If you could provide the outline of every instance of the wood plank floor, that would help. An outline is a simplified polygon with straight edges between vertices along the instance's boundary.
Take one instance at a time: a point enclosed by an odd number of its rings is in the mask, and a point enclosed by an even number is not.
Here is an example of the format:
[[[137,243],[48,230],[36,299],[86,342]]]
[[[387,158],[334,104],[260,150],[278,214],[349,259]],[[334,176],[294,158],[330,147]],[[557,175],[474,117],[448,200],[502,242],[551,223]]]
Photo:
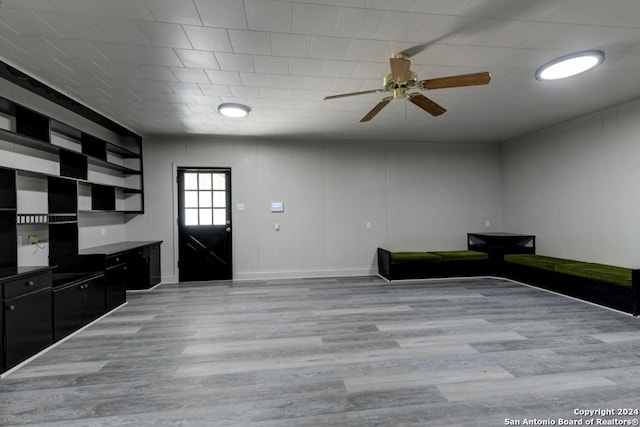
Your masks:
[[[575,415],[574,411],[625,408],[640,410],[640,319],[504,280],[483,278],[390,284],[373,277],[239,283],[163,285],[148,293],[128,294],[130,303],[0,381],[0,425],[81,426],[384,426],[415,425],[440,426],[500,426],[530,420],[583,420],[629,420],[640,417]]]

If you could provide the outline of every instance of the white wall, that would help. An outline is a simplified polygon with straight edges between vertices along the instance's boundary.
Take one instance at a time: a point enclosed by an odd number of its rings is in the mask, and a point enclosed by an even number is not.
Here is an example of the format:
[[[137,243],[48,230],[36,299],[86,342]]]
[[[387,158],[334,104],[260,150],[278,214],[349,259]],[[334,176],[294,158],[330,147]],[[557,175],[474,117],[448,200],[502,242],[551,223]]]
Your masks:
[[[640,100],[621,105],[504,143],[502,148],[503,168],[503,214],[505,231],[531,233],[537,236],[537,253],[594,262],[600,262],[627,267],[640,267],[640,201],[639,195],[640,173]]]
[[[500,150],[499,145],[398,144],[308,141],[276,141],[195,137],[146,137],[144,143],[145,189],[145,215],[134,217],[127,224],[126,236],[128,240],[162,239],[162,264],[163,282],[177,281],[177,246],[175,169],[179,166],[232,167],[232,183],[234,279],[372,274],[377,272],[375,253],[378,246],[399,250],[441,250],[466,248],[466,232],[502,230]],[[271,214],[271,201],[285,202],[285,213]],[[245,205],[245,211],[235,210],[239,202]],[[485,228],[485,220],[491,220],[491,228]],[[280,223],[281,231],[275,231],[275,222]]]

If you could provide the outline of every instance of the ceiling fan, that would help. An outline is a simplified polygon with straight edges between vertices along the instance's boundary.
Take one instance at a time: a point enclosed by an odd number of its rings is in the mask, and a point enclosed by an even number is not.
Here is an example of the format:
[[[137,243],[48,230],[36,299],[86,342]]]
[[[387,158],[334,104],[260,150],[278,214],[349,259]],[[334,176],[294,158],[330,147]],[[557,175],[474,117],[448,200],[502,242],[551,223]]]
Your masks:
[[[373,93],[391,92],[393,94],[384,98],[359,121],[368,122],[374,117],[387,105],[394,99],[404,98],[434,116],[438,116],[446,112],[445,108],[418,92],[408,92],[413,89],[427,90],[480,85],[487,85],[491,79],[489,72],[484,72],[452,76],[418,81],[416,73],[410,70],[411,65],[408,53],[400,53],[389,59],[391,72],[384,78],[382,88],[378,89],[327,96],[323,99],[327,100]]]

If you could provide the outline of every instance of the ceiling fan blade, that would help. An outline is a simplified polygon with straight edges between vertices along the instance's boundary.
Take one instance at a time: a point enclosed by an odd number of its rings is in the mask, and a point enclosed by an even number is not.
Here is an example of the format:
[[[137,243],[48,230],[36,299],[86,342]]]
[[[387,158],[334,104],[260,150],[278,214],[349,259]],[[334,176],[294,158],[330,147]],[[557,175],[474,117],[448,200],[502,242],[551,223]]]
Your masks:
[[[408,95],[409,101],[421,108],[427,112],[434,116],[438,116],[448,111],[443,107],[428,98],[420,93],[415,92]]]
[[[362,122],[367,122],[369,121],[379,113],[386,105],[390,103],[393,98],[394,97],[390,96],[383,99],[371,110],[359,121]]]
[[[324,100],[327,100],[340,98],[353,96],[367,94],[378,93],[384,91],[381,89],[374,89],[376,90],[372,90],[355,92],[341,94],[328,96],[324,97]]]
[[[480,72],[482,73],[477,73],[453,76],[424,80],[418,82],[418,88],[427,90],[457,87],[481,85],[485,85],[489,83],[491,79],[489,72]]]
[[[411,64],[409,59],[395,57],[390,59],[390,64],[392,80],[396,82],[405,82],[409,79],[410,75],[410,66]]]

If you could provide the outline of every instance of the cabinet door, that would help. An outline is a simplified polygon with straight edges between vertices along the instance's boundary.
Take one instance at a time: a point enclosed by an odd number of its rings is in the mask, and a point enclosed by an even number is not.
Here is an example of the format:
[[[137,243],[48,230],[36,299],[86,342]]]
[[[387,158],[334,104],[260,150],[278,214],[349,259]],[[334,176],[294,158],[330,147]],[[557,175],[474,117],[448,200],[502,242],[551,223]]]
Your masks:
[[[153,286],[161,282],[161,276],[160,253],[160,243],[149,246],[149,261],[150,279],[149,286]]]
[[[4,352],[5,354],[4,347],[4,312],[0,312],[0,372],[3,372],[6,368],[6,366],[4,362]],[[2,305],[3,311],[5,310],[4,304]],[[2,285],[0,283],[0,291]]]
[[[14,366],[52,344],[51,303],[51,289],[46,289],[5,301],[4,305],[5,311],[5,344],[6,364],[7,368]]]
[[[84,282],[82,285],[83,297],[83,319],[85,324],[91,322],[105,313],[105,287],[104,274]]]
[[[58,341],[78,329],[83,325],[82,293],[81,284],[76,284],[60,289],[53,290],[53,314],[54,340]]]
[[[128,260],[128,279],[127,283],[128,289],[148,289],[150,281],[149,272],[149,247],[145,246],[131,251]]]
[[[106,311],[109,311],[126,302],[127,276],[127,266],[124,262],[110,267],[105,271],[106,279]]]

